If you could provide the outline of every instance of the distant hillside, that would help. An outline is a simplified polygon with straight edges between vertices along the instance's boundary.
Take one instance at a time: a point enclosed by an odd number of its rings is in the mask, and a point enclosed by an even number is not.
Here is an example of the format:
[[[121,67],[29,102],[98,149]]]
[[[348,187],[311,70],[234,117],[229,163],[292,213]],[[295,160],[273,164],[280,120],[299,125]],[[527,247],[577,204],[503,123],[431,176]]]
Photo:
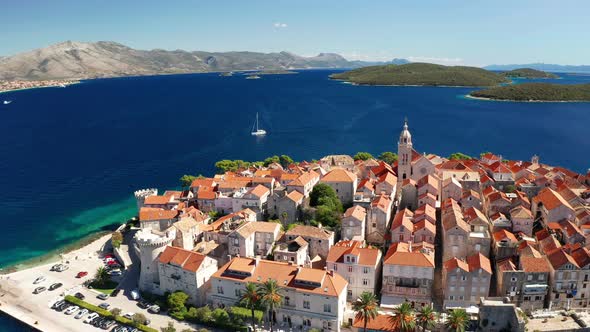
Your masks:
[[[580,65],[576,66],[568,65],[548,64],[538,63],[532,63],[530,64],[520,64],[498,65],[490,65],[483,68],[488,70],[503,71],[508,71],[521,68],[530,68],[543,71],[550,72],[559,72],[582,73],[590,73],[590,65]]]
[[[515,78],[536,79],[541,78],[560,78],[557,75],[534,69],[530,68],[520,68],[509,71],[501,73],[506,77]]]
[[[460,66],[447,66],[425,63],[409,63],[411,64],[375,66],[361,68],[341,73],[331,75],[332,79],[344,80],[352,83],[366,85],[414,85],[437,86],[492,86],[509,81],[501,75],[480,68]]]
[[[488,89],[471,92],[469,96],[499,100],[530,101],[590,101],[590,84],[585,84],[565,85],[545,83],[525,83],[521,84],[500,86]]]
[[[13,80],[18,79],[33,80],[105,77],[203,72],[247,70],[275,70],[313,68],[356,68],[367,64],[361,61],[349,61],[337,54],[323,53],[313,57],[303,57],[288,52],[272,53],[242,52],[212,52],[175,50],[171,51],[156,49],[147,51],[134,49],[115,42],[101,42],[91,43],[69,41],[7,57],[0,57],[0,80]]]

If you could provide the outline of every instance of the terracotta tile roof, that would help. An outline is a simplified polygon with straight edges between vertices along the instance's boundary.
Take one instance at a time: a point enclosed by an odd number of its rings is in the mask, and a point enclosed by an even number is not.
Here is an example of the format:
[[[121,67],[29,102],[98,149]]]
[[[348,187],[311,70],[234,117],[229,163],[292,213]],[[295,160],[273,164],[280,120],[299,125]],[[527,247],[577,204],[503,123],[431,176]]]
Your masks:
[[[190,216],[182,216],[179,221],[176,222],[172,225],[184,233],[188,233],[191,229],[198,227],[199,223],[193,218]]]
[[[374,207],[379,209],[385,212],[389,212],[390,211],[392,202],[389,196],[385,195],[380,195],[375,197],[375,198],[371,203],[371,207]]]
[[[306,293],[311,293],[326,296],[339,296],[346,288],[348,284],[344,278],[338,274],[323,270],[293,266],[288,263],[263,260],[256,263],[256,259],[235,257],[216,272],[211,277],[235,281],[243,283],[252,282],[259,284],[270,279],[275,279],[280,287],[292,289]],[[243,274],[237,274],[231,273],[232,270],[241,272]],[[302,280],[310,281],[311,283],[302,283],[297,281]]]
[[[214,200],[216,197],[216,193],[212,191],[198,191],[197,195],[197,199],[200,200]]]
[[[295,179],[289,183],[287,184],[290,186],[304,186],[310,183],[318,180],[320,176],[319,174],[312,170],[313,171],[305,172],[300,175]]]
[[[417,185],[419,188],[426,185],[429,185],[437,189],[438,191],[439,187],[439,180],[436,176],[432,175],[427,175],[418,180]]]
[[[412,224],[413,213],[408,209],[404,209],[396,213],[392,223],[391,228],[392,231],[399,228],[402,225],[411,232],[413,229],[413,222]]]
[[[139,220],[142,221],[165,220],[177,218],[179,211],[175,210],[167,210],[156,208],[152,208],[142,207],[139,212]]]
[[[493,233],[493,235],[495,242],[506,241],[508,241],[514,244],[518,242],[517,238],[514,235],[514,234],[504,229],[503,229]]]
[[[552,210],[563,205],[573,210],[571,206],[561,195],[550,188],[545,188],[540,191],[538,195],[533,198],[533,203],[536,204],[542,203],[545,208],[549,210]]]
[[[441,217],[442,221],[443,228],[447,231],[455,227],[463,230],[466,232],[470,232],[470,226],[463,220],[463,216],[460,207],[454,199],[450,198],[443,202],[443,208]]]
[[[575,260],[568,254],[562,249],[558,249],[553,251],[554,252],[549,253],[547,257],[554,269],[558,269],[560,268],[567,263],[569,263],[578,268],[579,268],[579,266]]]
[[[513,258],[505,258],[496,262],[496,266],[497,270],[504,272],[511,271],[516,271],[518,270],[512,259]]]
[[[145,198],[144,203],[146,205],[163,205],[168,203],[171,201],[171,197],[169,196],[159,196],[155,195],[153,196],[149,196]]]
[[[296,190],[292,190],[291,192],[286,195],[286,197],[293,201],[293,202],[298,203],[302,202],[303,198],[304,200],[304,195],[300,193],[300,192]]]
[[[215,179],[209,178],[198,178],[194,180],[193,180],[190,186],[191,188],[196,187],[208,187],[210,188],[215,186]]]
[[[288,236],[298,236],[315,238],[322,239],[331,239],[334,233],[325,229],[313,226],[301,225],[297,225],[285,233]]]
[[[414,211],[414,218],[417,219],[421,216],[423,215],[428,216],[431,220],[436,221],[436,209],[430,205],[428,204],[424,204]]]
[[[474,271],[480,269],[484,270],[490,274],[492,274],[492,270],[490,262],[490,260],[479,252],[475,254],[470,256],[466,259],[470,269],[470,271]]]
[[[523,271],[532,273],[539,272],[551,272],[551,269],[546,257],[539,258],[530,256],[520,256],[520,266]]]
[[[428,220],[424,219],[424,220],[417,222],[419,223],[414,224],[414,232],[417,232],[425,228],[430,232],[434,234],[436,233],[436,226]]]
[[[344,255],[353,255],[357,256],[357,264],[365,266],[375,266],[381,258],[380,249],[369,247],[364,249],[361,242],[349,240],[347,241],[340,241],[331,247],[325,262],[340,263],[344,262]]]
[[[185,250],[181,248],[174,247],[168,246],[162,253],[159,258],[159,262],[163,264],[170,264],[175,265],[181,267],[185,270],[189,271],[194,272],[198,271],[206,257],[205,255],[196,252]]]
[[[374,319],[370,319],[367,323],[367,330],[370,331],[395,332],[399,331],[399,328],[393,324],[393,316],[389,315],[382,314],[378,314]],[[353,324],[354,329],[355,327],[358,331],[362,331],[364,327],[364,318],[355,316]]]
[[[590,251],[585,247],[581,247],[571,252],[571,255],[576,262],[581,268],[585,268],[586,266],[590,264]]]
[[[464,216],[468,223],[471,224],[478,219],[486,223],[490,223],[487,217],[478,209],[474,207],[472,207],[464,211]]]
[[[387,253],[384,260],[384,264],[394,265],[413,266],[434,268],[434,250],[427,250],[424,252],[416,248],[411,249],[409,243],[400,242],[392,244]]]
[[[380,177],[379,178],[378,183],[386,183],[392,186],[395,186],[397,182],[397,178],[393,173],[387,172]]]
[[[357,187],[357,191],[361,191],[364,189],[368,189],[369,191],[373,191],[375,190],[375,186],[371,180],[367,178],[360,181],[358,186]]]
[[[270,190],[266,187],[260,184],[259,184],[248,191],[247,194],[252,195],[255,197],[257,197],[259,199],[266,195],[270,193]]]
[[[469,266],[466,261],[456,258],[458,257],[454,257],[444,262],[444,268],[447,270],[451,271],[458,268],[461,269],[466,272],[469,272]]]
[[[325,183],[326,182],[353,182],[357,179],[356,175],[346,170],[342,169],[333,169],[322,178],[321,181]]]
[[[243,224],[235,230],[238,233],[245,238],[256,232],[267,233],[271,233],[278,234],[281,225],[279,223],[260,221],[251,221]]]
[[[358,220],[363,221],[365,220],[366,216],[366,209],[363,207],[359,205],[354,205],[346,210],[344,214],[344,218],[352,217]]]

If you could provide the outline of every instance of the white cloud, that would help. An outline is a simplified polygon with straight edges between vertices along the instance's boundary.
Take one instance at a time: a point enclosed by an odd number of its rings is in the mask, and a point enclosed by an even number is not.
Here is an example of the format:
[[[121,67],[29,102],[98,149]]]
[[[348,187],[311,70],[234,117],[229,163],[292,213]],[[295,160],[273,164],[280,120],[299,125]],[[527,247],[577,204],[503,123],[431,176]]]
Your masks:
[[[444,65],[461,65],[465,64],[463,59],[461,58],[446,58],[419,56],[410,56],[406,58],[412,62],[422,62],[439,64]]]
[[[273,25],[274,27],[279,29],[282,28],[286,28],[288,25],[286,23],[277,22],[273,23]]]

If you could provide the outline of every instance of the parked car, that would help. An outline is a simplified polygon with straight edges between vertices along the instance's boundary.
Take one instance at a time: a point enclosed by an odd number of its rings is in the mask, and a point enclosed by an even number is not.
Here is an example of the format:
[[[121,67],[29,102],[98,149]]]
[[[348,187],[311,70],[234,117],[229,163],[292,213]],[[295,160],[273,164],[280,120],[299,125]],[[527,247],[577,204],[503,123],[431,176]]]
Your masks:
[[[84,319],[83,323],[89,323],[94,319],[100,316],[99,315],[99,314],[95,312],[94,312],[90,314],[89,314],[86,319]]]
[[[53,265],[50,269],[50,271],[56,271],[57,269],[61,264],[57,264]]]
[[[110,306],[111,305],[105,302],[102,303],[97,306],[103,309],[108,310],[108,309]]]
[[[82,309],[76,314],[74,318],[76,319],[80,319],[89,312],[88,309],[84,309],[86,308]]]
[[[145,309],[150,307],[151,305],[150,303],[144,300],[140,301],[137,304],[140,308]]]
[[[64,303],[66,302],[64,300],[60,300],[56,302],[52,305],[52,309],[55,309]]]
[[[35,288],[33,292],[34,294],[38,294],[46,290],[47,288],[42,286],[40,287]]]
[[[59,264],[55,271],[60,272],[62,272],[69,269],[69,265],[61,264]]]
[[[138,289],[135,289],[131,291],[131,297],[133,300],[137,300],[140,299],[140,293]]]
[[[61,283],[55,283],[51,285],[50,285],[48,289],[50,290],[48,291],[52,291],[64,285]]]
[[[65,310],[64,314],[69,315],[71,315],[77,311],[78,311],[79,307],[77,306],[72,306],[70,307],[66,310]]]
[[[88,275],[88,272],[84,271],[80,271],[76,276],[76,278],[82,278]]]
[[[107,330],[112,326],[116,323],[115,322],[114,320],[109,319],[104,321],[100,324],[100,327],[105,330]]]
[[[110,271],[107,273],[111,276],[121,276],[122,274],[121,270],[119,269],[115,269]]]
[[[47,279],[43,276],[40,276],[36,278],[33,282],[33,284],[38,284],[46,280]]]
[[[158,305],[153,305],[148,308],[148,311],[152,313],[156,313],[156,314],[160,312],[161,309],[160,308]]]
[[[79,299],[82,300],[86,299],[85,298],[85,297],[82,293],[78,292],[74,294],[74,296]]]
[[[56,311],[60,312],[70,307],[72,305],[67,302],[64,302],[55,309]]]
[[[107,300],[109,296],[109,295],[102,293],[98,295],[97,294],[97,298],[101,300]]]
[[[123,317],[131,320],[133,317],[134,313],[130,312],[126,313],[123,316]]]

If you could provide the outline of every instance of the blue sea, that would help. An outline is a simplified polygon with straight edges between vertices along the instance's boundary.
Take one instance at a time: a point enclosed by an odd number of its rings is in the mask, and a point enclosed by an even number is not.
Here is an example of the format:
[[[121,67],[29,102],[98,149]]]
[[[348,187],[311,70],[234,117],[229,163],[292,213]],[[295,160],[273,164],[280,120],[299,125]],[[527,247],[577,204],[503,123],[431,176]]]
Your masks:
[[[184,174],[212,174],[215,161],[222,159],[259,160],[274,154],[287,154],[298,160],[318,159],[324,155],[367,151],[376,155],[384,151],[395,151],[404,116],[408,118],[415,148],[419,151],[447,156],[456,151],[475,156],[484,151],[492,151],[510,159],[527,159],[537,153],[543,162],[583,172],[589,167],[590,141],[588,134],[590,103],[525,103],[482,101],[464,98],[471,88],[425,87],[383,87],[355,86],[328,79],[330,70],[307,70],[294,75],[269,75],[257,80],[246,80],[242,74],[224,78],[216,74],[195,74],[89,80],[66,88],[41,88],[0,94],[0,100],[13,100],[9,105],[0,105],[0,221],[5,237],[0,243],[0,267],[6,267],[53,252],[85,236],[123,222],[136,213],[132,192],[144,187],[170,188],[179,187],[179,177]],[[590,76],[563,74],[559,80],[542,80],[565,84],[590,82]],[[250,133],[257,111],[260,116],[260,126],[269,132],[266,137],[252,137]],[[0,318],[0,327],[8,323]]]

